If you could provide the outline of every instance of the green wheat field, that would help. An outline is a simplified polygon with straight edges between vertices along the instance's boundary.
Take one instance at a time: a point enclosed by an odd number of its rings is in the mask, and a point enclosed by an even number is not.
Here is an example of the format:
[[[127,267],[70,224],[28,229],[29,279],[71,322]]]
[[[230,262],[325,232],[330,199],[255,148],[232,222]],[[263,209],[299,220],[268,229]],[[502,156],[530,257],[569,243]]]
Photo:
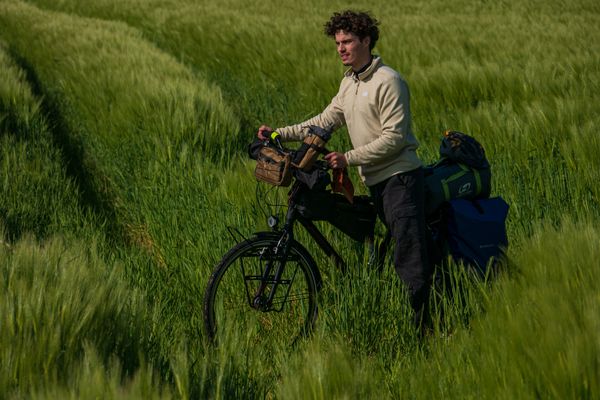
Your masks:
[[[454,1],[274,0],[0,0],[0,398],[146,399],[157,398],[380,399],[591,399],[600,397],[600,132],[600,3],[594,0]],[[207,278],[224,253],[236,243],[226,227],[234,227],[246,236],[267,227],[246,147],[262,122],[277,126],[298,122],[322,110],[336,92],[343,72],[332,41],[321,30],[332,12],[348,8],[371,11],[381,22],[381,38],[374,51],[406,78],[411,88],[414,130],[421,143],[420,156],[426,163],[435,162],[443,130],[452,129],[470,133],[483,144],[492,166],[494,193],[510,203],[508,265],[495,280],[477,281],[460,266],[450,265],[455,296],[432,293],[435,330],[423,340],[412,329],[406,293],[389,261],[381,276],[367,266],[367,250],[327,225],[320,226],[351,267],[341,274],[300,229],[296,234],[318,263],[324,282],[315,334],[291,350],[273,338],[269,346],[253,346],[253,337],[233,339],[216,348],[209,345],[203,334],[202,300]],[[350,144],[343,129],[328,147],[343,150]],[[358,192],[367,192],[352,172]]]

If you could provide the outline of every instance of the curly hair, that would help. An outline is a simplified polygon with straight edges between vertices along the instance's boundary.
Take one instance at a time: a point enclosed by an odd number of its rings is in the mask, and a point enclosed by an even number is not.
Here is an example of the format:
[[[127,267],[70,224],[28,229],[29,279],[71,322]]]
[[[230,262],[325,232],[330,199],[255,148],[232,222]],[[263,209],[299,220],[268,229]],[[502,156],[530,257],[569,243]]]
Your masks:
[[[367,12],[358,12],[350,10],[346,10],[341,12],[335,12],[324,26],[324,31],[327,36],[334,37],[336,33],[340,30],[357,35],[361,41],[366,37],[370,37],[370,50],[373,49],[379,37],[378,21]]]

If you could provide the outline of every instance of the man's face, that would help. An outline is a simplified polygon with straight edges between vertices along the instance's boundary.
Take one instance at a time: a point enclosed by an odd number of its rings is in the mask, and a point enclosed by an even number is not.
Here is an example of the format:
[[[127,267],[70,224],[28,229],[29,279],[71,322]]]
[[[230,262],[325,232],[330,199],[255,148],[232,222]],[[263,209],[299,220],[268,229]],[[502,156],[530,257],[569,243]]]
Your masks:
[[[369,47],[370,41],[370,37],[366,37],[361,41],[359,37],[356,34],[347,32],[341,30],[335,33],[335,42],[337,47],[337,51],[340,56],[341,60],[345,66],[351,66],[354,70],[358,70],[369,62],[371,56]]]

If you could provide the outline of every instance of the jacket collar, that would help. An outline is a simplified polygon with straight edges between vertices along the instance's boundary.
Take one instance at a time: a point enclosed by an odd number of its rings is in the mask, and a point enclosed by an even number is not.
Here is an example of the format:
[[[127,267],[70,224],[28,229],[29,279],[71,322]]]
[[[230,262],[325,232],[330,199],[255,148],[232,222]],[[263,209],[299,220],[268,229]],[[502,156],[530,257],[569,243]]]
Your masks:
[[[346,71],[344,75],[351,78],[358,80],[363,81],[367,80],[374,72],[378,68],[383,65],[380,56],[373,56],[371,63],[366,69],[358,74],[353,73],[355,72],[350,68]]]

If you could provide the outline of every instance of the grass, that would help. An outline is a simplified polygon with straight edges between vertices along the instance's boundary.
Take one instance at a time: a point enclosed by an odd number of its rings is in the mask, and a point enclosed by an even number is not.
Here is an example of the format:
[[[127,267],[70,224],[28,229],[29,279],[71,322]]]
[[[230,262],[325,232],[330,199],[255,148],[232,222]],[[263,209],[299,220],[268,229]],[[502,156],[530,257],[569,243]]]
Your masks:
[[[441,132],[449,127],[471,133],[483,144],[493,167],[493,192],[508,200],[511,269],[496,282],[478,283],[458,269],[453,273],[456,296],[436,296],[438,323],[434,336],[421,343],[410,328],[406,295],[391,266],[380,276],[366,267],[365,249],[326,226],[324,230],[352,267],[346,276],[335,270],[302,231],[297,235],[317,260],[325,281],[316,336],[293,352],[276,346],[270,350],[250,348],[248,338],[236,338],[216,351],[206,348],[202,338],[201,298],[209,272],[234,241],[225,228],[232,225],[245,235],[266,229],[245,149],[260,122],[277,126],[301,120],[321,110],[335,93],[343,70],[321,28],[330,12],[349,6],[341,2],[263,2],[163,0],[93,1],[0,0],[0,223],[4,294],[0,307],[11,307],[0,327],[6,350],[0,361],[3,378],[0,391],[8,397],[276,397],[280,398],[401,397],[507,397],[598,398],[597,298],[596,275],[599,211],[597,114],[600,54],[596,31],[600,10],[596,2],[581,0],[568,4],[535,1],[517,2],[428,1],[405,4],[352,2],[351,7],[371,9],[381,20],[382,36],[376,51],[410,83],[415,131],[421,142],[420,154],[427,163],[435,160]],[[330,144],[335,149],[349,146],[344,130]]]
[[[49,239],[41,246],[31,238],[22,238],[16,245],[0,245],[2,299],[0,306],[2,317],[2,377],[0,381],[0,390],[7,394],[19,389],[24,394],[60,385],[68,386],[93,378],[86,373],[117,382],[137,373],[140,363],[139,357],[150,344],[150,331],[151,309],[140,292],[129,288],[122,276],[123,268],[119,265],[107,266],[93,244],[89,247],[73,242],[68,243],[58,238]],[[140,371],[140,379],[147,379],[146,374],[151,374],[152,370]],[[76,373],[83,364],[84,371],[80,376]]]

